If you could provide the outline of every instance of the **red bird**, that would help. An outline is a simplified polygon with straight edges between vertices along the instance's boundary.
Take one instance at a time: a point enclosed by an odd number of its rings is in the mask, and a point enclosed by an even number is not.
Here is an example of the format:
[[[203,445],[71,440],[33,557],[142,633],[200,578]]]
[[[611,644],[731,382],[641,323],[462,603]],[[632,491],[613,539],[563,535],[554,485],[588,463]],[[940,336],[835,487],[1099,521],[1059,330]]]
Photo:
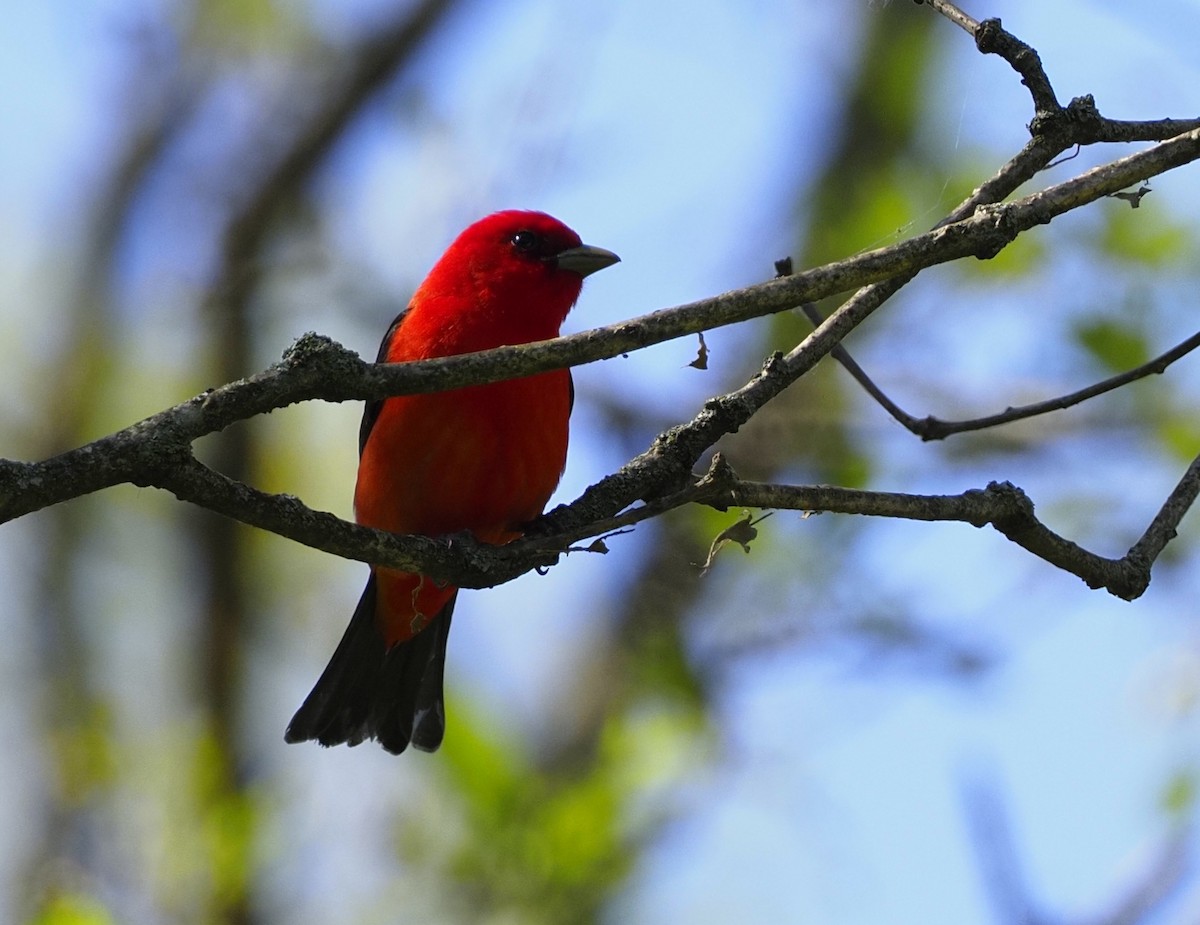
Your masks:
[[[439,393],[396,397],[366,404],[361,426],[355,508],[358,523],[395,533],[439,536],[469,530],[481,541],[499,545],[515,539],[542,511],[559,480],[565,464],[573,389],[569,371],[558,371]],[[611,251],[583,244],[577,233],[543,212],[503,211],[476,222],[459,235],[415,292],[406,310],[394,320],[380,347],[377,362],[408,362],[554,338],[580,293],[584,277],[619,261]],[[436,751],[444,736],[443,676],[447,641],[457,589],[417,574],[374,566],[349,626],[324,673],[287,728],[286,742],[314,740],[326,746],[374,739],[394,754],[409,746]]]

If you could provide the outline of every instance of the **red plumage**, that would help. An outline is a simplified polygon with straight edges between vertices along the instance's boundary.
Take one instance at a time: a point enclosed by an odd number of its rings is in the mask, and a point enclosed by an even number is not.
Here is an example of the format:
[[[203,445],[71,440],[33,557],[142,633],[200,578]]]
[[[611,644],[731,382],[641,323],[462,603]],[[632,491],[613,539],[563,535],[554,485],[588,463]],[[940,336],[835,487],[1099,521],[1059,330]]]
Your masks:
[[[486,543],[507,543],[540,514],[558,482],[565,463],[572,396],[570,372],[559,370],[529,377],[425,395],[402,396],[368,404],[362,422],[355,510],[359,523],[394,532],[440,536],[468,530]],[[579,235],[555,219],[539,212],[505,211],[484,218],[461,233],[430,272],[382,340],[379,362],[407,362],[553,338],[579,294],[584,276],[618,261],[613,253],[581,244]],[[430,752],[439,746],[445,729],[442,683],[447,635],[457,590],[421,576],[373,566],[366,589],[329,666],[287,728],[288,742],[314,739],[325,745],[375,738],[388,750],[399,754],[409,744]]]

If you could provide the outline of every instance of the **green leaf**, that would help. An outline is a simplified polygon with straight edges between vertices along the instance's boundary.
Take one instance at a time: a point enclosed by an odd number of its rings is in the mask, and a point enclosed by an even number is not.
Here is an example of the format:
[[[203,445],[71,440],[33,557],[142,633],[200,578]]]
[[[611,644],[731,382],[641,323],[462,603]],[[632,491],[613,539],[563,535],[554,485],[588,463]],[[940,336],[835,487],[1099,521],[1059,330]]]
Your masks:
[[[1148,200],[1136,211],[1124,205],[1106,210],[1104,214],[1105,219],[1095,243],[1098,249],[1106,256],[1141,265],[1162,266],[1173,263],[1194,252],[1196,246],[1188,227],[1174,222],[1168,215],[1144,207],[1152,201]]]
[[[115,921],[104,906],[91,897],[76,893],[62,893],[51,898],[41,910],[31,921],[31,925],[112,925]]]
[[[1161,806],[1167,814],[1176,818],[1184,818],[1190,816],[1196,801],[1196,779],[1190,770],[1185,769],[1174,774],[1167,783],[1161,797]]]
[[[1078,324],[1075,330],[1076,339],[1086,350],[1108,370],[1119,372],[1147,363],[1151,357],[1150,348],[1143,333],[1130,323],[1109,318],[1088,321]]]

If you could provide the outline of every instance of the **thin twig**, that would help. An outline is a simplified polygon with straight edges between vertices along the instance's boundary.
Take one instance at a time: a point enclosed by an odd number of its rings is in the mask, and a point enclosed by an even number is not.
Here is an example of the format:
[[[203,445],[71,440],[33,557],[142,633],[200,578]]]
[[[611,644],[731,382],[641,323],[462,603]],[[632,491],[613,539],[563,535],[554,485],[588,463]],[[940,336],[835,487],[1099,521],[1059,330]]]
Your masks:
[[[887,396],[852,357],[840,342],[830,353],[851,375],[869,395],[898,421],[911,430],[919,423]],[[806,302],[799,307],[813,324],[814,328],[818,327],[826,320],[814,303]]]
[[[943,0],[916,0],[918,5],[925,3],[933,10],[941,14],[973,36],[978,29],[979,23],[953,4]]]
[[[996,202],[1017,187],[1011,180],[1063,162],[1052,159],[1068,147],[1094,143],[1153,139],[1157,132],[1191,132],[1200,127],[1200,119],[1184,120],[1170,119],[1142,121],[1114,120],[1101,117],[1091,96],[1076,97],[1065,110],[1058,104],[1037,52],[1001,28],[999,19],[977,22],[947,0],[915,0],[926,4],[976,37],[981,53],[1001,55],[1017,70],[1032,93],[1039,113],[1030,127],[1034,134],[1032,141],[992,179],[993,189],[975,191],[981,202]],[[1200,333],[1138,368],[1064,396],[975,419],[949,422],[929,416],[920,420],[906,412],[877,385],[840,343],[829,352],[874,400],[908,430],[926,440],[943,439],[951,434],[982,429],[1066,408],[1165,369],[1171,364],[1200,345]],[[874,302],[888,298],[909,280],[896,278],[869,288],[854,298],[871,297]],[[816,305],[804,302],[800,307],[816,328],[824,321]],[[778,276],[790,275],[790,260],[785,271],[777,261]],[[1119,191],[1109,195],[1129,195]]]
[[[1161,553],[1165,547],[1177,534],[1177,528],[1183,517],[1194,503],[1200,491],[1200,456],[1192,462],[1143,535],[1129,551],[1126,557],[1140,568],[1145,568],[1148,577],[1149,566]]]
[[[1009,63],[1020,75],[1023,83],[1030,91],[1038,115],[1042,117],[1055,116],[1063,111],[1036,51],[1010,33],[1003,29],[998,18],[976,21],[948,0],[917,0],[948,19],[972,35],[980,52],[999,56]]]
[[[932,416],[918,418],[905,411],[882,390],[840,344],[831,353],[872,398],[905,428],[925,441],[941,440],[956,434],[986,429],[1069,408],[1152,375],[1161,374],[1172,364],[1200,347],[1200,331],[1146,363],[1073,392],[1027,405],[1008,407],[1002,412],[975,418],[950,421]],[[816,306],[806,302],[801,308],[816,327],[824,320]]]
[[[1026,551],[1079,578],[1092,588],[1103,588],[1121,599],[1134,600],[1149,586],[1151,567],[1174,534],[1182,518],[1200,493],[1200,456],[1195,459],[1136,544],[1121,558],[1109,558],[1092,553],[1049,529],[1035,516],[1033,504],[1022,490],[1005,481],[953,495],[926,495],[858,490],[828,486],[803,486],[753,482],[739,479],[717,453],[704,477],[679,490],[566,535],[520,540],[507,549],[519,555],[523,545],[544,555],[563,548],[568,536],[573,543],[599,533],[631,525],[688,503],[698,503],[724,510],[730,506],[865,515],[922,521],[961,522],[980,527],[989,525]]]
[[[1200,331],[1174,347],[1142,365],[1069,394],[1027,405],[1008,408],[1002,412],[978,418],[956,421],[947,421],[930,416],[922,419],[914,419],[903,412],[896,419],[915,434],[927,441],[943,439],[954,434],[984,429],[1068,408],[1151,375],[1160,374],[1173,363],[1200,347]]]

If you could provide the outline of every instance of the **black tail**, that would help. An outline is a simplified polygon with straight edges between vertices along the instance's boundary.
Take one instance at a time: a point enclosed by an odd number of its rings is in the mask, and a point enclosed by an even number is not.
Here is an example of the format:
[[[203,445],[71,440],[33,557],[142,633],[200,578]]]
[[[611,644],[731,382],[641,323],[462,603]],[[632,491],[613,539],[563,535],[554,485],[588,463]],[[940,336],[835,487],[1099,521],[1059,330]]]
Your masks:
[[[289,744],[313,739],[326,747],[344,742],[354,746],[369,738],[374,738],[388,751],[398,755],[409,745],[431,753],[441,745],[445,727],[443,680],[447,641],[455,599],[451,599],[428,626],[411,639],[388,649],[375,623],[376,579],[372,573],[349,625],[321,678],[290,722],[284,737]]]

